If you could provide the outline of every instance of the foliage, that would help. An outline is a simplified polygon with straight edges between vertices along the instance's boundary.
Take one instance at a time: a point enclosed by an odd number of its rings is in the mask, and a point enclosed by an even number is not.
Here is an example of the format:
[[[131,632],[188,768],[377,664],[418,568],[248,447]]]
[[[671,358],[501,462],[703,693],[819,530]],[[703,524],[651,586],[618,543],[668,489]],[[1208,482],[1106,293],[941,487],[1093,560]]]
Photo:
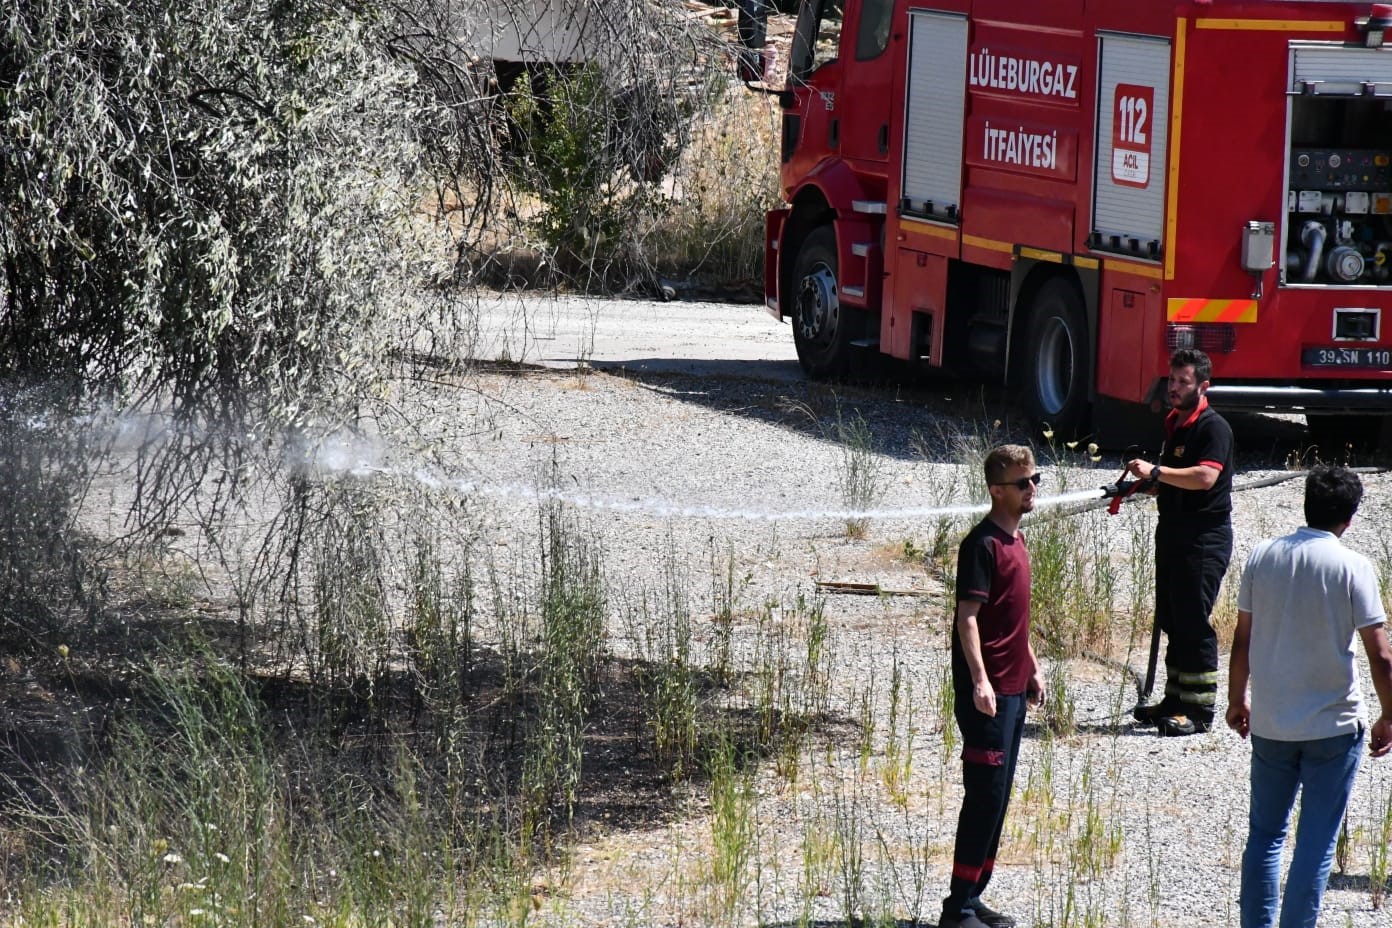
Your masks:
[[[843,504],[850,513],[843,521],[847,538],[858,539],[864,538],[869,528],[869,517],[861,514],[873,507],[882,497],[887,484],[886,467],[880,456],[879,445],[871,428],[857,410],[852,417],[843,416],[839,403],[833,432],[841,451],[837,472]]]
[[[581,283],[607,284],[613,271],[621,275],[640,266],[635,220],[660,213],[665,208],[653,182],[660,178],[677,147],[671,139],[678,126],[679,110],[675,102],[650,89],[618,87],[598,64],[588,63],[570,71],[556,70],[545,84],[525,75],[512,98],[511,117],[520,130],[523,156],[513,171],[521,189],[540,198],[541,208],[532,221],[542,243],[568,275],[583,275]]]
[[[750,298],[760,298],[763,288],[765,213],[780,206],[779,137],[782,113],[775,97],[749,93],[742,88],[732,87],[716,92],[692,115],[689,139],[677,157],[670,174],[671,201],[654,223],[652,239],[645,247],[660,272],[672,278],[702,280],[718,285],[724,293],[742,286]]]
[[[209,472],[232,475],[288,435],[308,435],[346,419],[378,388],[387,353],[425,321],[424,306],[399,298],[441,274],[442,248],[418,207],[442,156],[439,141],[416,134],[441,114],[412,64],[392,48],[393,18],[369,5],[238,0],[224,4],[36,0],[8,6],[0,20],[0,151],[0,393],[44,397],[42,417],[17,402],[0,408],[0,513],[47,551],[72,549],[71,507],[103,441],[129,424],[128,410],[159,413],[136,437],[139,477],[133,505],[135,528],[160,528]],[[39,503],[46,474],[66,474],[69,492]],[[20,578],[25,551],[8,547],[4,574]],[[235,493],[236,479],[216,484],[219,493]],[[84,429],[75,439],[52,423]]]
[[[137,487],[129,501],[132,536],[150,535],[189,515],[209,529],[235,509],[250,472],[280,469],[284,448],[313,448],[324,434],[380,412],[386,364],[394,358],[449,355],[470,329],[462,292],[439,283],[472,281],[518,229],[545,264],[582,287],[643,287],[711,256],[689,240],[723,241],[743,257],[761,254],[761,211],[773,195],[769,152],[758,195],[714,208],[687,166],[667,181],[690,136],[718,138],[715,157],[697,153],[698,166],[739,167],[748,154],[718,141],[731,138],[727,45],[704,25],[644,0],[577,0],[571,6],[592,57],[560,49],[533,49],[536,75],[550,75],[544,92],[528,78],[513,92],[479,51],[508,27],[527,35],[535,10],[528,0],[387,0],[347,3],[247,0],[192,6],[161,0],[33,0],[0,12],[0,201],[0,395],[22,398],[0,410],[0,528],[24,540],[0,549],[0,597],[30,626],[52,622],[71,596],[94,603],[102,580],[74,527],[77,501],[107,446],[118,438],[136,455]],[[718,134],[708,114],[722,104]]]
[[[71,500],[82,491],[83,475],[70,469],[49,468],[49,456],[80,460],[85,450],[84,435],[63,412],[66,390],[8,389],[0,381],[0,607],[23,617],[32,629],[54,632],[59,622],[53,604],[75,599],[95,606],[100,581],[88,568],[89,559],[84,555],[85,541],[67,531]]]
[[[84,394],[114,400],[166,398],[178,418],[214,426],[234,420],[253,403],[284,425],[306,425],[336,407],[344,382],[362,384],[384,344],[380,309],[410,273],[415,241],[410,212],[421,180],[412,126],[432,115],[413,97],[414,73],[389,58],[380,47],[387,24],[336,4],[274,4],[253,0],[208,6],[41,1],[12,7],[5,25],[4,132],[22,144],[3,148],[5,295],[1,360],[5,374],[39,382],[80,376]]]
[[[673,291],[675,286],[700,282],[748,288],[762,275],[764,213],[778,202],[778,110],[768,99],[733,85],[732,29],[723,35],[679,5],[638,0],[574,0],[545,6],[552,19],[538,27],[535,10],[513,0],[499,4],[465,0],[479,21],[496,23],[496,44],[515,42],[525,62],[500,62],[496,70],[501,156],[506,184],[487,235],[463,257],[490,280],[517,283],[515,262],[506,277],[495,272],[505,259],[520,254],[538,266],[524,272],[522,279],[594,290]]]

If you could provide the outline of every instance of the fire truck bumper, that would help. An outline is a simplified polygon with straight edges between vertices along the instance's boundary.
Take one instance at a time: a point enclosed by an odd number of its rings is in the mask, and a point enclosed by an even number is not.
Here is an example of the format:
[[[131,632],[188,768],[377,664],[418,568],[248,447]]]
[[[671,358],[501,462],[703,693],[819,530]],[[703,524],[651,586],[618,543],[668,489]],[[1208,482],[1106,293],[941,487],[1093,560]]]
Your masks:
[[[1225,385],[1212,385],[1206,394],[1216,409],[1255,410],[1268,410],[1284,412],[1312,411],[1334,413],[1392,414],[1392,385],[1385,387],[1315,387],[1260,385]]]

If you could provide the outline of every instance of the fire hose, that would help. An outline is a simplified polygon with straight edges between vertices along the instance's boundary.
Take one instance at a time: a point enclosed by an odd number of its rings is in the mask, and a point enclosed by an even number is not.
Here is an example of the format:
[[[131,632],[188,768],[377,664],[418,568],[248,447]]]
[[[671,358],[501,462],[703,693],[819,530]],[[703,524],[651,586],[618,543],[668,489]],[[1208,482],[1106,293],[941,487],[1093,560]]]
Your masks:
[[[1147,479],[1125,479],[1128,471],[1124,470],[1115,483],[1101,487],[1102,495],[1098,500],[1073,509],[1071,515],[1096,508],[1105,500],[1109,515],[1118,514],[1123,502],[1138,492],[1147,493],[1158,485],[1158,469]],[[1130,665],[1093,653],[1083,655],[1094,661],[1121,669],[1133,678],[1138,692],[1138,705],[1144,704],[1153,691],[1157,669],[1161,631],[1157,621],[1153,620],[1147,668],[1144,678],[1135,672]],[[1298,470],[1234,484],[1231,492],[1239,492],[1272,486],[1308,475],[1309,470]],[[1354,467],[1347,470],[1359,474],[1388,473],[1389,467]],[[1127,458],[1132,449],[1128,449]]]

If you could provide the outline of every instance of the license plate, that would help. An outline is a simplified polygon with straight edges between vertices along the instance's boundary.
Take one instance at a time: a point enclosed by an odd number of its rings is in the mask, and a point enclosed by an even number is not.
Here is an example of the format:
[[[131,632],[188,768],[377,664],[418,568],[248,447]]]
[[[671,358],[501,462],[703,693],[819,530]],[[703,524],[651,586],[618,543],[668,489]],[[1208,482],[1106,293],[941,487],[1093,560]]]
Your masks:
[[[1392,349],[1386,348],[1318,347],[1310,347],[1302,350],[1302,365],[1308,367],[1375,368],[1383,369],[1392,368]]]

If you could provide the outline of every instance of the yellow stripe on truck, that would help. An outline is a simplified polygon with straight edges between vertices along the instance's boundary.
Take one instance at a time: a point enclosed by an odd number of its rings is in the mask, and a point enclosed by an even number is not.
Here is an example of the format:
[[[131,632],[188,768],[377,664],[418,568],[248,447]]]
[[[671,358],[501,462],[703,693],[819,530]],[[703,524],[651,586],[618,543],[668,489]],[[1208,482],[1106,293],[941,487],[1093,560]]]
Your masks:
[[[1197,18],[1195,22],[1196,29],[1236,31],[1305,32],[1326,33],[1343,33],[1346,29],[1348,24],[1338,21],[1259,20],[1255,19],[1217,18]]]
[[[1167,320],[1174,323],[1256,323],[1258,315],[1258,301],[1250,299],[1226,299],[1174,298],[1167,301]]]
[[[1170,152],[1168,168],[1166,217],[1165,221],[1164,280],[1174,279],[1177,232],[1177,208],[1182,130],[1182,120],[1185,86],[1187,18],[1179,17],[1176,23],[1175,54],[1173,75],[1174,85],[1171,97],[1171,123],[1169,136]]]

